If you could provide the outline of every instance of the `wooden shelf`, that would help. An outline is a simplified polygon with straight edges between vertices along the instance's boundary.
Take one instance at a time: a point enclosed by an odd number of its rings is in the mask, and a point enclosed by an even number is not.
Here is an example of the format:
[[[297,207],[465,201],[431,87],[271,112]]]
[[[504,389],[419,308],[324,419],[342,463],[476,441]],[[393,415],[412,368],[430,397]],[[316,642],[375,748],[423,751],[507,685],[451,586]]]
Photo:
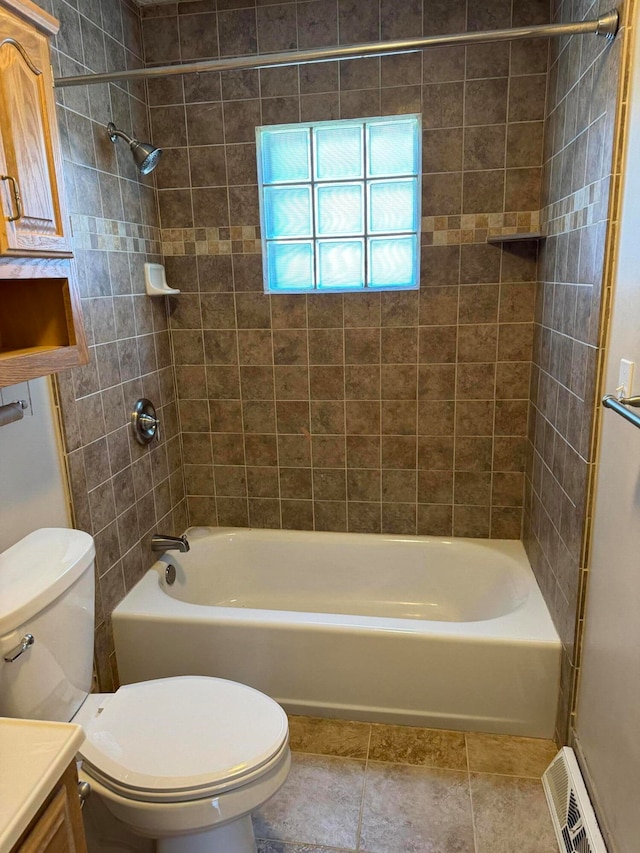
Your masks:
[[[9,349],[0,347],[0,360],[20,356],[40,354],[56,351],[64,347],[51,345],[49,346],[42,346],[26,347],[22,349]]]
[[[34,278],[26,280],[2,278],[0,269],[0,302],[2,306],[0,313],[0,349],[19,351],[32,348],[68,346],[75,343],[73,324],[70,314],[68,278]]]
[[[545,235],[541,232],[515,232],[506,234],[488,236],[485,242],[492,244],[538,240],[545,239]]]
[[[69,261],[43,261],[36,264],[26,262],[18,268],[0,264],[0,387],[48,374],[87,362],[87,350],[77,294],[73,278],[73,268]],[[14,277],[16,272],[25,277]]]
[[[0,353],[0,388],[54,373],[87,363],[86,353],[79,345],[62,347],[35,347],[18,351],[4,352]]]

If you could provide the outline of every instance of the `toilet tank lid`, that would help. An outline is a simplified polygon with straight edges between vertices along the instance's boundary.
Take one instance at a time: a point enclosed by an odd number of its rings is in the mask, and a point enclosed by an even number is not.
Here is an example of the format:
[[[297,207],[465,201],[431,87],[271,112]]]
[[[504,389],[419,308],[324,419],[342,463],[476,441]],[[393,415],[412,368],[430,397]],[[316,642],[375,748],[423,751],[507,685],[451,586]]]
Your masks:
[[[33,532],[0,554],[0,637],[19,627],[50,604],[73,584],[94,561],[95,549],[92,537],[86,533],[78,530],[61,528],[43,528]]]

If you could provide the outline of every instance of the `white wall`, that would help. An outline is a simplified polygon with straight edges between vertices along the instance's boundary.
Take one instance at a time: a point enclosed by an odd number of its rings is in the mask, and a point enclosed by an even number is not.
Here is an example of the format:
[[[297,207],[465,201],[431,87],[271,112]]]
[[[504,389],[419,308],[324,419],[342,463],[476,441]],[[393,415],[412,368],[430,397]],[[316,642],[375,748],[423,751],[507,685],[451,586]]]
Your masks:
[[[67,495],[57,425],[54,415],[53,400],[49,378],[42,378],[18,385],[0,389],[0,404],[22,399],[30,400],[30,406],[22,420],[0,428],[0,553],[35,528],[50,526],[70,527]]]
[[[593,542],[582,668],[576,720],[576,748],[598,809],[598,816],[608,837],[610,853],[636,853],[640,848],[640,430],[610,411],[604,412],[593,531]],[[618,384],[619,361],[624,357],[637,363],[633,393],[640,394],[640,155],[640,40],[635,39],[627,148],[624,173],[622,219],[606,380],[606,390],[613,394]]]

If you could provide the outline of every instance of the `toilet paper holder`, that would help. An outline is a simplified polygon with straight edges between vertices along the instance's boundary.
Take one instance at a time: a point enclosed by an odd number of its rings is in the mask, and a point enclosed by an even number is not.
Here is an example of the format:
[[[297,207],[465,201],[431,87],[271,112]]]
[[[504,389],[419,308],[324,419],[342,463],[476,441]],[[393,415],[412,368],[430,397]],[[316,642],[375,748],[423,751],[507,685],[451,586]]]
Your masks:
[[[0,406],[0,427],[21,420],[24,416],[25,410],[29,408],[29,403],[25,400],[18,400],[4,405]]]

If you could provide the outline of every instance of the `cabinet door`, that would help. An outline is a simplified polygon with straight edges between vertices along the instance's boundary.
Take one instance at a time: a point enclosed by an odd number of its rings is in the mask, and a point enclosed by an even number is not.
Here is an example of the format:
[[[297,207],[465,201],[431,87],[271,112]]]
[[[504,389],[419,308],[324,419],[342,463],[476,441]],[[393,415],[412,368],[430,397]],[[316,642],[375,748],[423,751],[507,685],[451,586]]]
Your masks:
[[[37,814],[23,836],[11,849],[11,853],[87,853],[87,849],[78,794],[78,780],[75,761],[72,761],[53,790],[52,794]]]
[[[0,8],[0,175],[0,203],[2,210],[2,225],[0,229],[0,254],[18,256],[42,255],[49,256],[69,256],[69,246],[65,233],[65,214],[60,180],[61,162],[47,36]]]
[[[24,841],[18,849],[17,853],[77,853],[78,849],[74,835],[73,827],[69,811],[69,805],[66,787],[61,786],[57,793]]]

